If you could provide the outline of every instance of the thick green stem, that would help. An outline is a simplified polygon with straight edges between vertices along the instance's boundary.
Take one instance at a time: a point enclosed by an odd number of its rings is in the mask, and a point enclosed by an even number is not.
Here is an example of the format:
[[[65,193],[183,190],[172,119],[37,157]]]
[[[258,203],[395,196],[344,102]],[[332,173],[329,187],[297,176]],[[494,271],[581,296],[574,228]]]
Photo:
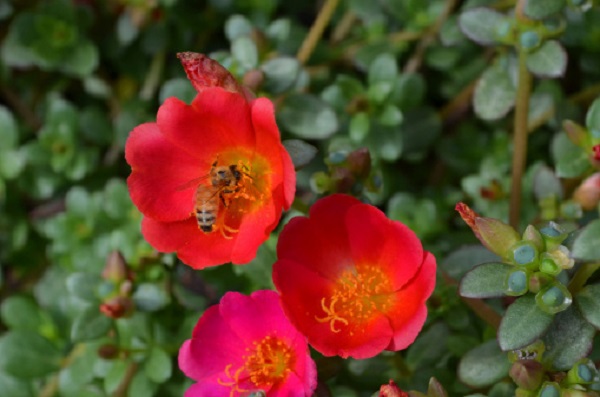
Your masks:
[[[568,288],[572,295],[576,295],[583,287],[587,281],[600,267],[600,263],[588,263],[581,265],[569,283]]]
[[[518,230],[520,219],[522,178],[525,170],[528,138],[528,124],[529,102],[531,90],[531,75],[527,68],[527,54],[524,49],[519,49],[519,62],[518,85],[514,123],[512,173],[510,199],[509,224]]]

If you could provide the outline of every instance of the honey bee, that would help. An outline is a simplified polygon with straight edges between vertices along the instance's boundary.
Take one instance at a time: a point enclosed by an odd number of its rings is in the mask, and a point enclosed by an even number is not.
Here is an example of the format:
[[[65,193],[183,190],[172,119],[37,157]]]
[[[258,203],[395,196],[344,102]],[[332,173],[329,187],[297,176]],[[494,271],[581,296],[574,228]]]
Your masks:
[[[245,178],[251,178],[246,172],[241,169],[241,166],[236,164],[218,166],[218,160],[212,164],[209,174],[191,181],[182,186],[179,190],[184,190],[198,183],[194,196],[194,210],[193,215],[195,216],[199,229],[206,233],[210,233],[217,229],[216,224],[221,205],[225,208],[229,207],[232,200],[240,194],[243,198],[247,195],[240,193],[241,187],[240,182]],[[220,225],[221,232],[225,238],[232,238],[224,232],[234,233],[238,231],[223,224],[224,225]],[[199,183],[206,178],[210,179],[210,184]]]

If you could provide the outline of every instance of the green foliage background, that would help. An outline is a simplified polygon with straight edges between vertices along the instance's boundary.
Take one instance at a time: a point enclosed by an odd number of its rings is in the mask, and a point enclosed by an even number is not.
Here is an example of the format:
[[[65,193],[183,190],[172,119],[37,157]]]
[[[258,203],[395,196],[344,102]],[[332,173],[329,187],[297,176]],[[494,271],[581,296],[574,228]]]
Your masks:
[[[297,201],[285,219],[304,212],[320,195],[338,191],[351,193],[382,208],[390,218],[408,224],[437,257],[440,271],[427,322],[415,344],[403,352],[382,354],[366,361],[316,357],[320,380],[319,396],[354,397],[371,395],[392,378],[403,388],[425,391],[432,375],[455,397],[480,392],[490,396],[512,396],[515,387],[507,374],[510,363],[494,341],[497,331],[460,300],[455,282],[474,265],[498,259],[480,245],[453,210],[456,203],[463,200],[484,216],[508,220],[512,150],[513,112],[517,90],[513,41],[501,29],[513,17],[514,1],[470,0],[340,0],[326,31],[306,60],[297,56],[323,2],[271,0],[24,0],[0,2],[0,327],[0,394],[4,397],[181,396],[190,383],[177,368],[176,354],[204,309],[230,290],[246,292],[271,287],[270,268],[275,259],[276,233],[260,248],[256,260],[243,267],[224,266],[192,272],[172,255],[159,255],[143,240],[139,228],[141,216],[130,200],[125,181],[130,171],[122,152],[130,129],[141,123],[154,121],[157,108],[167,96],[175,96],[189,102],[195,93],[175,55],[186,50],[209,54],[257,92],[274,100],[281,132],[297,162],[307,163],[298,171]],[[580,259],[599,261],[598,207],[585,212],[571,198],[572,191],[593,169],[585,152],[569,140],[561,127],[565,118],[586,125],[593,140],[600,141],[600,103],[585,114],[600,91],[600,7],[591,1],[550,1],[528,11],[554,39],[519,36],[520,45],[534,48],[527,67],[535,74],[528,115],[529,141],[521,204],[520,231],[529,223],[562,220],[573,230],[593,222],[579,244]],[[134,305],[132,316],[113,320],[100,313],[98,306],[121,293]],[[128,286],[101,274],[107,262],[119,260],[112,252],[119,251],[135,277]],[[367,147],[373,164],[355,169],[349,153]],[[598,274],[589,276],[596,286],[585,291],[583,310],[598,304]],[[507,298],[487,302],[498,313],[505,313]],[[581,340],[598,339],[596,328],[591,327]],[[588,354],[579,351],[562,352],[575,360]],[[598,342],[589,357],[599,361]],[[313,160],[308,143],[319,150]]]

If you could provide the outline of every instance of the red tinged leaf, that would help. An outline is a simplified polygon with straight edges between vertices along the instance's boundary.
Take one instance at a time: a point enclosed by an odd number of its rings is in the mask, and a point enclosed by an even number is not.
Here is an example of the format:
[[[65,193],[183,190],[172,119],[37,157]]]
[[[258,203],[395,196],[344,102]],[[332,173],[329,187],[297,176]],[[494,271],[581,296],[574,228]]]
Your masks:
[[[189,80],[197,91],[201,92],[207,88],[216,87],[221,87],[227,91],[240,93],[244,95],[243,90],[234,77],[230,72],[217,62],[203,54],[192,52],[181,52],[176,55],[180,60]]]

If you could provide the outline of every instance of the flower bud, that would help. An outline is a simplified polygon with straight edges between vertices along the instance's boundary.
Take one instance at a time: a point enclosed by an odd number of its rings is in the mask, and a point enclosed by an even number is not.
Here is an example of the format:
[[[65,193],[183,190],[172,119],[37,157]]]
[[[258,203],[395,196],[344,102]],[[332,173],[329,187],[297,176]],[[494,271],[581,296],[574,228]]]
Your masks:
[[[542,382],[545,372],[541,363],[533,360],[519,360],[512,365],[509,371],[509,375],[520,388],[527,390],[536,390]]]
[[[552,259],[561,270],[563,269],[567,270],[573,268],[575,260],[570,257],[570,252],[567,247],[563,246],[564,245],[560,245],[555,249],[547,252],[546,255],[547,258]]]
[[[117,250],[110,252],[106,260],[105,266],[102,272],[103,279],[111,281],[115,283],[119,283],[127,278],[127,266],[123,255]]]
[[[573,199],[580,204],[583,209],[588,211],[595,209],[600,201],[600,172],[593,174],[584,180],[581,184],[575,191],[573,194]]]
[[[119,347],[113,344],[105,344],[101,346],[100,346],[97,351],[99,357],[103,358],[108,360],[116,358],[119,354],[119,351],[120,353]]]
[[[362,179],[368,177],[371,171],[371,157],[368,148],[360,148],[348,154],[347,159],[348,167],[351,172],[357,177]]]
[[[461,217],[473,231],[476,236],[482,243],[486,247],[491,251],[503,258],[509,259],[512,254],[508,252],[520,239],[518,233],[510,226],[496,219],[481,217],[464,203],[458,203],[455,208],[459,213]]]
[[[395,382],[391,379],[387,385],[382,385],[379,392],[379,397],[408,397],[408,394],[400,389],[395,383]]]
[[[597,396],[597,394],[588,392],[589,391],[574,389],[566,389],[568,390],[563,390],[562,393],[561,397],[590,397]]]
[[[133,303],[131,299],[126,297],[117,296],[108,300],[100,305],[100,311],[108,317],[116,319],[130,316],[133,312]]]
[[[343,167],[336,167],[331,174],[331,180],[334,185],[335,192],[342,193],[346,193],[350,192],[355,182],[355,178],[352,174],[347,168]]]
[[[520,388],[517,388],[514,393],[515,393],[514,396],[517,397],[532,397],[535,395],[533,391],[528,390]]]
[[[563,127],[570,141],[574,144],[581,147],[585,147],[588,137],[586,129],[582,126],[570,120],[565,120],[563,123]]]
[[[572,296],[565,286],[559,282],[555,282],[541,289],[536,295],[535,299],[538,307],[547,313],[554,314],[564,310],[572,303]]]
[[[537,228],[532,225],[528,225],[523,234],[523,240],[529,242],[535,246],[538,252],[543,252],[545,249],[545,243],[543,238],[540,232]]]
[[[544,287],[554,281],[554,278],[547,274],[543,272],[535,272],[529,277],[528,284],[529,291],[536,293],[540,291]]]
[[[258,90],[264,81],[265,77],[263,71],[259,69],[252,69],[245,73],[242,81],[244,86],[245,86],[250,90],[254,92],[258,91]]]
[[[332,182],[329,176],[324,172],[320,171],[313,174],[310,179],[310,184],[311,188],[315,193],[320,194],[327,192],[331,189]]]

